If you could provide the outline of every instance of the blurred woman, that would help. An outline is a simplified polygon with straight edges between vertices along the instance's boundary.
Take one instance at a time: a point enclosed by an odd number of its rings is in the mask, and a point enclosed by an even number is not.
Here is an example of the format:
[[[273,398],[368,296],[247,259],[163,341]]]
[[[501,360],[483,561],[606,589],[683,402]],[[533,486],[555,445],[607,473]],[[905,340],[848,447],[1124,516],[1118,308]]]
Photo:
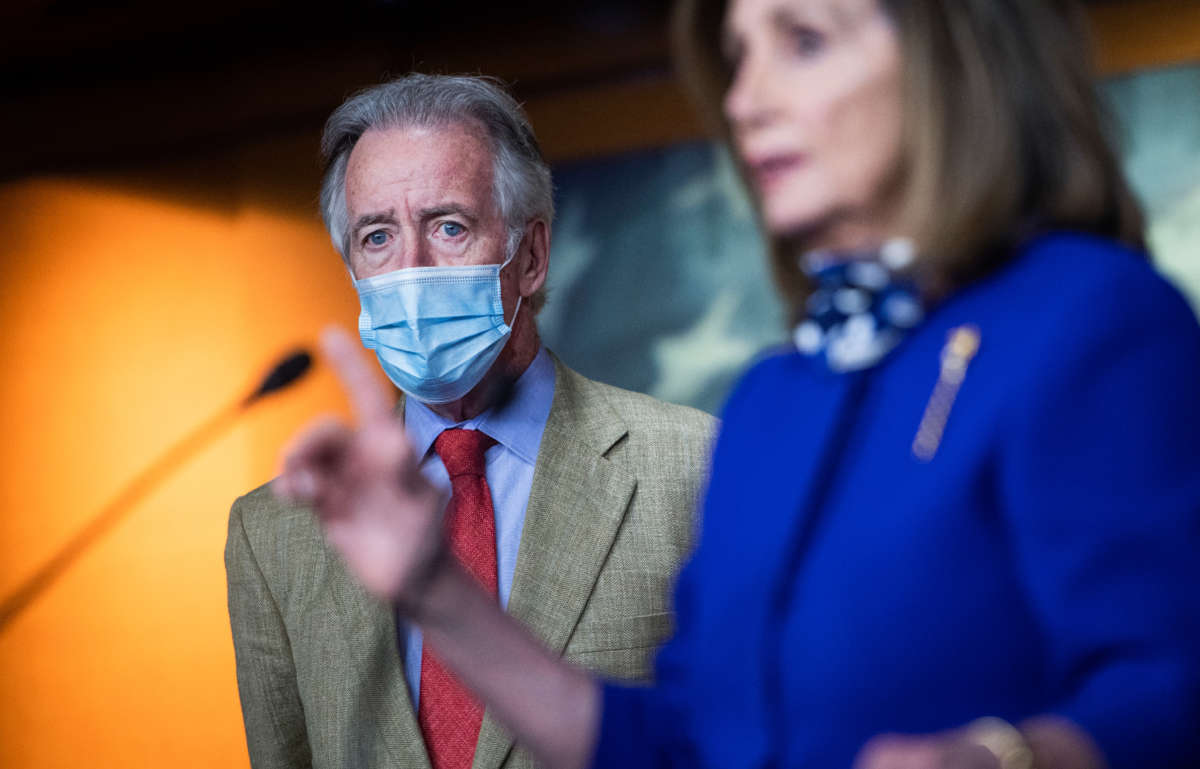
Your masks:
[[[679,15],[687,65],[742,165],[770,239],[777,283],[794,310],[796,349],[765,358],[746,375],[728,402],[715,452],[700,544],[678,583],[676,634],[660,654],[653,688],[601,684],[562,664],[511,623],[431,541],[437,510],[414,484],[410,455],[384,452],[402,428],[375,424],[337,440],[346,461],[328,462],[329,446],[302,445],[279,484],[287,494],[292,471],[317,475],[319,511],[328,526],[374,526],[371,548],[341,547],[351,569],[395,575],[376,591],[404,607],[449,664],[545,764],[556,767],[1127,767],[1193,766],[1200,753],[1200,331],[1184,300],[1151,270],[1141,246],[1142,221],[1102,131],[1077,8],[1063,0],[687,0]],[[354,386],[361,363],[343,341],[333,340],[330,353]],[[375,471],[354,470],[354,456],[371,456]]]

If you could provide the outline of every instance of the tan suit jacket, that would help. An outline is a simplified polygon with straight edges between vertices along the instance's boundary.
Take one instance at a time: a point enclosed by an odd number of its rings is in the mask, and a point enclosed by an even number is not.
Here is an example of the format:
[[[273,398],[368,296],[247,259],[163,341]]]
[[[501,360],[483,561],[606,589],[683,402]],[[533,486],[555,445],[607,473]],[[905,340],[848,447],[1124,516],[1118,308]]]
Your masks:
[[[611,678],[648,679],[653,650],[671,632],[670,587],[692,540],[694,511],[707,464],[714,419],[703,413],[587,380],[557,361],[555,394],[536,463],[508,610],[564,658]],[[430,765],[406,685],[392,608],[368,597],[325,543],[309,508],[283,504],[263,486],[234,502],[225,553],[238,682],[251,760],[256,769],[315,767],[343,769],[381,767],[428,769]],[[482,726],[472,769],[514,769],[533,766],[488,713]]]

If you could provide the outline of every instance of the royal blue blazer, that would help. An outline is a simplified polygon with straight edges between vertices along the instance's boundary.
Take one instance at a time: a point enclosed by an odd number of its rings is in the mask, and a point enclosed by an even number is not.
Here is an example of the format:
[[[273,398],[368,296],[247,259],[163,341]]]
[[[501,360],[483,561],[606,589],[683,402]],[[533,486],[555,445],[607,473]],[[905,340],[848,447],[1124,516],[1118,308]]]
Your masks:
[[[1200,766],[1200,326],[1182,297],[1153,271],[1143,254],[1091,236],[1057,233],[1032,240],[1007,266],[951,296],[874,368],[851,374],[832,374],[821,360],[783,352],[754,365],[728,401],[702,512],[702,535],[677,585],[677,632],[658,655],[653,688],[606,685],[595,766],[617,768],[849,767],[868,738],[881,733],[933,734],[989,715],[1015,722],[1039,714],[1061,714],[1089,732],[1114,769]],[[966,372],[932,460],[918,459],[912,444],[938,378],[947,335],[966,324],[978,328],[980,345]]]

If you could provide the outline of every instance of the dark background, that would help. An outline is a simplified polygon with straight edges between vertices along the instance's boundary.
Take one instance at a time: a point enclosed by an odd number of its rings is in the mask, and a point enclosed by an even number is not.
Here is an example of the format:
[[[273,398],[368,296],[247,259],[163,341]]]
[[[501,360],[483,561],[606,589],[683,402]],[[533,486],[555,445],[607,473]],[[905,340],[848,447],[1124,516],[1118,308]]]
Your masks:
[[[608,0],[604,2],[521,2],[370,0],[284,3],[279,0],[212,0],[190,3],[132,0],[103,7],[78,0],[11,0],[0,7],[0,71],[5,72],[0,111],[4,116],[0,179],[46,171],[101,170],[255,141],[281,133],[317,132],[330,111],[355,89],[413,69],[444,73],[477,72],[503,77],[533,112],[565,95],[616,89],[652,95],[681,125],[649,131],[663,142],[695,135],[696,129],[671,81],[666,28],[670,4],[664,0]],[[614,137],[598,140],[596,114],[606,105],[585,99],[580,106],[590,119],[534,122],[553,157],[580,156],[590,141],[602,151]]]
[[[643,146],[656,146],[698,136],[700,130],[671,74],[667,27],[671,4],[666,0],[529,0],[517,3],[473,0],[349,0],[345,2],[284,2],[280,0],[210,0],[199,2],[132,0],[102,5],[81,0],[8,0],[0,5],[0,115],[0,181],[33,173],[125,168],[260,140],[279,134],[317,133],[329,112],[352,90],[413,69],[445,73],[478,72],[502,77],[526,103],[550,158],[568,159]],[[637,126],[616,117],[615,111],[637,116]]]

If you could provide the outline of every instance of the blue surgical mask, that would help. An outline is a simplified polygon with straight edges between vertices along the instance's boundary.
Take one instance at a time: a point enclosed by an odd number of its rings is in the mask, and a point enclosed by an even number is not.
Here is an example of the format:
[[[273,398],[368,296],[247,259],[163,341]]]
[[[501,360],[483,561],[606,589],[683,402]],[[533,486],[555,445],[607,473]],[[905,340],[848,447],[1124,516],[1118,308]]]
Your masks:
[[[504,319],[499,272],[513,257],[500,265],[406,268],[353,282],[360,299],[359,333],[365,348],[374,349],[384,371],[393,383],[410,396],[422,402],[437,404],[457,401],[477,385],[496,360],[511,334],[511,327]],[[519,298],[513,321],[521,304]]]

